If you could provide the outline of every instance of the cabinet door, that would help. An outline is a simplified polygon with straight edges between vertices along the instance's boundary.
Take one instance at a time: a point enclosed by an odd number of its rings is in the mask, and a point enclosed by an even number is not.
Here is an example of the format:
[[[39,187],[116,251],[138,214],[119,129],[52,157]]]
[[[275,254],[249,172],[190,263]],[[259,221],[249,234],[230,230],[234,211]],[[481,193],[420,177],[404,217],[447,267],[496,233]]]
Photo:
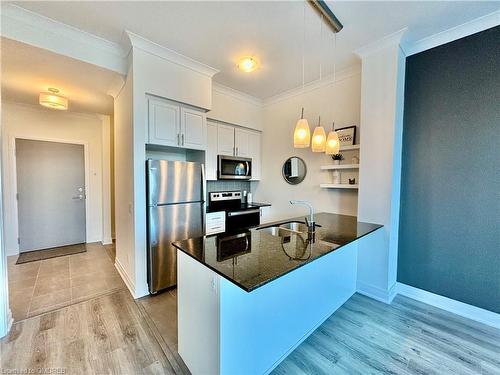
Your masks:
[[[218,124],[218,154],[222,155],[233,156],[234,154],[234,127],[222,124]]]
[[[217,180],[217,153],[218,151],[217,146],[218,142],[217,138],[218,134],[217,124],[209,121],[207,123],[207,147],[205,157],[206,180]]]
[[[249,138],[250,132],[246,130],[238,128],[235,128],[235,155],[237,156],[246,157],[250,157],[249,142]]]
[[[150,144],[173,146],[179,146],[179,142],[181,129],[180,124],[180,106],[158,99],[148,99],[148,119],[149,141]]]
[[[181,146],[185,148],[202,150],[206,149],[207,138],[206,115],[204,112],[186,108],[181,108]]]
[[[250,157],[252,158],[252,180],[260,180],[261,178],[261,132],[249,132],[249,143],[248,141]]]

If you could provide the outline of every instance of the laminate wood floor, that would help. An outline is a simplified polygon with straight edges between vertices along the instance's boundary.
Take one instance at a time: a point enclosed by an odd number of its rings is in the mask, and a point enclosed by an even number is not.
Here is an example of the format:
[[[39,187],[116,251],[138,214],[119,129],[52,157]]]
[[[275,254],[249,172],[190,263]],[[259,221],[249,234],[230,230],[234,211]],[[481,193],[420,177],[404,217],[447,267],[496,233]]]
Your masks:
[[[273,375],[284,374],[500,374],[500,330],[472,321],[402,296],[397,296],[390,306],[363,296],[355,294],[295,350],[273,371]]]
[[[356,294],[347,302],[295,350],[274,370],[274,374],[500,374],[500,331],[399,295],[390,306]],[[176,351],[176,330],[172,328],[176,306],[175,292],[134,301],[128,291],[119,291],[15,323],[9,335],[0,341],[0,373],[11,373],[14,368],[20,373],[40,373],[38,369],[64,369],[64,374],[190,374]]]
[[[172,356],[168,357],[159,345],[135,302],[127,291],[121,291],[90,300],[18,322],[14,324],[9,335],[0,341],[0,373],[10,373],[95,374],[166,374],[183,373]]]

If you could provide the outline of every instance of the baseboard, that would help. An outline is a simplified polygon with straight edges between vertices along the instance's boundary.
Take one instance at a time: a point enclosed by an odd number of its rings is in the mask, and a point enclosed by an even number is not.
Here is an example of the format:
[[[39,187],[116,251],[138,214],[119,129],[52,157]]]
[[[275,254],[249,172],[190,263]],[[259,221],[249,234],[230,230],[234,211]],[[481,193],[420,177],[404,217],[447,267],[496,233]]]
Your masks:
[[[109,245],[113,244],[113,240],[110,238],[105,238],[107,239],[102,239],[101,243],[103,244],[101,245]]]
[[[471,305],[420,289],[401,283],[397,283],[397,293],[413,299],[430,305],[466,318],[500,329],[500,314]]]
[[[136,298],[135,295],[135,285],[129,277],[127,273],[119,261],[118,258],[115,258],[115,267],[123,280],[129,291],[134,299]]]
[[[361,294],[381,302],[388,304],[390,304],[396,295],[397,294],[396,285],[395,283],[389,290],[387,290],[367,284],[358,281],[357,286],[357,292]]]

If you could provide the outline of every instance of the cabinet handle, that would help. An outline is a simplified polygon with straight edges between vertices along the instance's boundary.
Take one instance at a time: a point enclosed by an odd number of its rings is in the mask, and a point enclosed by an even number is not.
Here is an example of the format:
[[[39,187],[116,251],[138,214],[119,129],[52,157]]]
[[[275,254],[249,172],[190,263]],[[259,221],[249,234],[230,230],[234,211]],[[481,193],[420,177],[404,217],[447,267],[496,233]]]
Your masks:
[[[237,157],[239,153],[239,149],[237,146],[236,148],[236,155]]]
[[[180,134],[178,133],[177,135],[178,145],[181,146],[180,139]]]
[[[181,135],[182,142],[182,146],[184,146],[184,134]]]
[[[236,156],[236,149],[233,145],[233,156]]]

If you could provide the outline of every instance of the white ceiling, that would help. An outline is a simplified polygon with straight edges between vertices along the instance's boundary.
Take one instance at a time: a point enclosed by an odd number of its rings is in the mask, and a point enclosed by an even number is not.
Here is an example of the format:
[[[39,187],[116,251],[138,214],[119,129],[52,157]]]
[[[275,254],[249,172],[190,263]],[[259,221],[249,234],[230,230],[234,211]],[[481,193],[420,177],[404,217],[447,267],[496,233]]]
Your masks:
[[[301,85],[301,74],[303,2],[297,1],[239,1],[169,2],[165,1],[139,2],[114,1],[110,2],[23,2],[15,3],[22,7],[117,43],[122,42],[123,30],[129,30],[150,40],[220,70],[214,79],[222,84],[260,98],[266,98]],[[336,66],[339,71],[358,62],[352,51],[408,26],[405,42],[410,43],[500,9],[500,1],[382,2],[326,1],[344,25],[344,29],[337,36]],[[320,24],[317,14],[306,3],[306,83],[319,78],[319,56],[323,57],[323,74],[330,74],[333,70],[332,35],[325,27],[323,49],[320,43]],[[262,62],[261,68],[254,73],[248,74],[238,71],[235,66],[238,57],[249,54],[256,55]]]
[[[38,94],[50,87],[58,88],[61,95],[69,98],[69,110],[79,112],[109,114],[113,114],[113,98],[107,93],[116,78],[120,77],[117,73],[71,58],[5,38],[1,38],[1,47],[2,99],[29,104],[38,104]]]

